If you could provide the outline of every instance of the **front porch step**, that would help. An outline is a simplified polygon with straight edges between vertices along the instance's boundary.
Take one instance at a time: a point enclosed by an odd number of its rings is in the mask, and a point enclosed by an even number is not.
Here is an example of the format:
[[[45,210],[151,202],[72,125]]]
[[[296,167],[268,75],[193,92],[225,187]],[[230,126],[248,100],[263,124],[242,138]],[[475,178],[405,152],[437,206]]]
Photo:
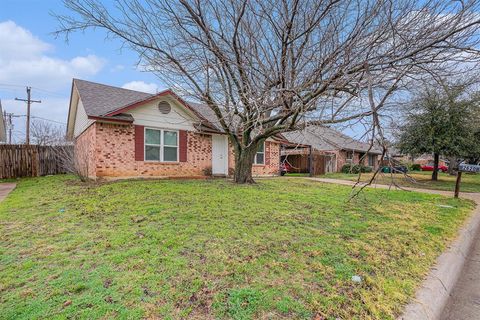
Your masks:
[[[215,178],[227,178],[227,175],[225,174],[212,174],[212,177]]]

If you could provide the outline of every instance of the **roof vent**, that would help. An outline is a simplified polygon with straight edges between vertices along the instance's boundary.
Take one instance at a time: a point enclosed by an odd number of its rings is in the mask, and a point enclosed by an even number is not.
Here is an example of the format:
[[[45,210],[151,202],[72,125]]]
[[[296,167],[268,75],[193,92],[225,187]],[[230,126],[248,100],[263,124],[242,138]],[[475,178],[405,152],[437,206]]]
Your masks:
[[[160,101],[158,105],[158,109],[162,114],[166,114],[170,113],[171,109],[171,107],[169,103],[165,101]]]

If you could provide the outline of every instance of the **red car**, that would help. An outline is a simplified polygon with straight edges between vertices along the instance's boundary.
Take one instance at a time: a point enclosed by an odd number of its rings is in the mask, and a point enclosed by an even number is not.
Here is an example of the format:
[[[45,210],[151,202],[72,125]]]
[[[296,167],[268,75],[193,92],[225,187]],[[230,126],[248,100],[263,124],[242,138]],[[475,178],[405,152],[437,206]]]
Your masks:
[[[434,168],[433,165],[423,165],[422,167],[421,165],[421,170],[424,171],[433,171]],[[438,170],[444,172],[444,173],[448,171],[448,167],[443,165],[440,165],[438,168]]]
[[[280,165],[280,170],[281,176],[283,176],[287,173],[292,171],[292,168],[290,164],[286,162],[282,162]]]

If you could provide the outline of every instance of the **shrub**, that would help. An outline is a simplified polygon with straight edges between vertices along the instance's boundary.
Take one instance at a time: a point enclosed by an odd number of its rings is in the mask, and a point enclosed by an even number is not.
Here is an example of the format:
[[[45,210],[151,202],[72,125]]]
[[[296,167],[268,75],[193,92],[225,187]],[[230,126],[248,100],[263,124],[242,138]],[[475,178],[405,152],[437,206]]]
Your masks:
[[[420,171],[421,169],[421,165],[419,164],[411,164],[410,169],[412,171]]]
[[[211,167],[207,167],[202,170],[204,175],[207,176],[212,176],[212,169]]]
[[[352,166],[350,164],[346,164],[342,166],[341,171],[343,173],[351,173],[352,169]]]
[[[356,164],[354,165],[350,164],[346,164],[342,167],[341,172],[344,173],[351,173],[355,174],[362,173],[368,173],[372,172],[372,168],[367,166]]]
[[[361,172],[366,173],[371,173],[373,170],[373,168],[369,166],[361,166],[363,171]]]

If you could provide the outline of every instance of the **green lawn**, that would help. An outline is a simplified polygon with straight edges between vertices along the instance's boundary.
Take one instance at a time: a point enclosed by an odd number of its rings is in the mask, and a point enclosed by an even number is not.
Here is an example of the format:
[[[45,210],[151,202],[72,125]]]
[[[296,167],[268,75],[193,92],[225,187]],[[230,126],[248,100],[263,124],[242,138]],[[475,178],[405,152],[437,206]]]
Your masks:
[[[21,180],[17,188],[0,206],[0,319],[131,319],[148,318],[171,319],[253,319],[309,319],[313,317],[332,319],[393,319],[412,295],[437,256],[443,251],[473,207],[470,202],[431,195],[381,190],[367,190],[352,201],[347,201],[352,188],[292,178],[261,180],[255,185],[238,186],[223,180],[201,181],[128,181],[100,184],[81,184],[68,175]],[[362,283],[352,282],[352,275],[362,276]]]
[[[422,171],[410,171],[406,177],[404,174],[398,174],[378,173],[376,179],[376,183],[389,185],[393,182],[398,185],[406,187],[410,187],[451,191],[453,192],[455,186],[456,176],[453,176],[446,173],[439,172],[438,181],[431,181],[431,176],[432,172]],[[462,175],[461,192],[480,192],[480,174],[475,174],[463,173]],[[331,173],[320,177],[328,178],[343,179],[345,180],[358,181],[358,174]],[[372,174],[361,174],[361,181],[370,181]]]

